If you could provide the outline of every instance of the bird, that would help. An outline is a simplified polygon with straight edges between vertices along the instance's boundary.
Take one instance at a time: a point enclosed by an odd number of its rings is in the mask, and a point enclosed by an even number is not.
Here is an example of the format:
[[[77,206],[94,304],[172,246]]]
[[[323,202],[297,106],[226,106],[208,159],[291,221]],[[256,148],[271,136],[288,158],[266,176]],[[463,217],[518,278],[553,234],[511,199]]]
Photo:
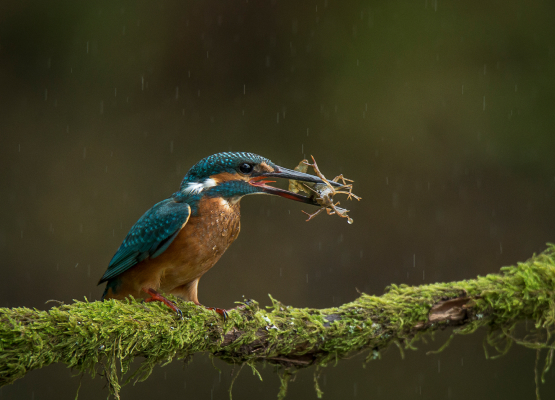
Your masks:
[[[206,157],[190,168],[183,179],[179,190],[168,198],[159,202],[145,212],[131,228],[113,257],[98,284],[107,283],[101,299],[143,298],[145,302],[158,301],[164,303],[182,318],[182,313],[175,303],[164,296],[169,294],[203,307],[198,299],[198,284],[201,277],[212,268],[240,233],[240,199],[247,195],[259,194],[274,195],[313,205],[319,205],[312,198],[267,184],[277,182],[267,178],[279,178],[320,184],[324,183],[319,177],[278,166],[268,159],[253,153],[243,152],[223,152]],[[228,310],[215,307],[205,307],[227,318]]]

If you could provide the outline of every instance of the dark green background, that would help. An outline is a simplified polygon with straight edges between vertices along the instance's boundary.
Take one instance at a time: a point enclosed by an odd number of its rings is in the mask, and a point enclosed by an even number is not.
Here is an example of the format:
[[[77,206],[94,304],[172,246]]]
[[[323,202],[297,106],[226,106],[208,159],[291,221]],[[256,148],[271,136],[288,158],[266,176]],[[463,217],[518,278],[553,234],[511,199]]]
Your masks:
[[[5,1],[0,4],[0,251],[2,255],[0,306],[49,308],[45,300],[99,299],[102,288],[95,285],[129,228],[151,205],[175,192],[188,168],[205,156],[222,151],[252,151],[290,168],[312,153],[329,178],[341,172],[354,180],[362,202],[348,204],[355,223],[322,215],[307,224],[299,204],[279,198],[253,196],[244,200],[241,237],[199,284],[200,300],[207,305],[231,308],[243,295],[269,305],[268,293],[289,305],[324,308],[354,300],[359,290],[378,295],[391,283],[417,284],[465,279],[498,271],[501,266],[524,260],[555,240],[555,30],[553,2],[420,0],[416,1],[169,1],[135,1]],[[448,332],[402,359],[394,347],[363,369],[361,356],[325,369],[320,381],[326,398],[405,399],[534,398],[534,351],[515,347],[503,358],[486,361],[482,347],[483,331],[468,337],[459,337],[439,356],[424,353],[442,346]],[[123,399],[182,398],[227,399],[231,367],[216,361],[220,374],[205,356],[197,356],[185,370],[180,361],[157,369],[147,382],[123,388]],[[34,372],[0,391],[0,399],[73,399],[80,381],[60,364]],[[279,380],[270,366],[262,370],[262,383],[245,368],[234,386],[235,399],[275,399]],[[311,370],[307,370],[291,385],[289,399],[315,398]],[[107,392],[103,380],[83,377],[80,399],[104,398]],[[540,389],[545,399],[555,395],[555,372]]]

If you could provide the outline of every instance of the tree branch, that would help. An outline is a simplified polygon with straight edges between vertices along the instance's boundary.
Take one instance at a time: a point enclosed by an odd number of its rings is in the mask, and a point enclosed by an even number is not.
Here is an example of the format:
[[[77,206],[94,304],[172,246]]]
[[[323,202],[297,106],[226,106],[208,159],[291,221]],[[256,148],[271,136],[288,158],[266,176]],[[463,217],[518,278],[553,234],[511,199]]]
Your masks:
[[[81,302],[53,307],[48,312],[23,308],[0,308],[0,386],[11,383],[31,370],[59,362],[93,375],[100,372],[105,375],[115,396],[119,398],[119,375],[127,372],[134,357],[144,357],[141,367],[131,378],[146,379],[155,365],[169,363],[175,358],[186,358],[194,353],[207,352],[227,362],[251,365],[263,361],[283,366],[286,371],[282,382],[286,382],[290,373],[296,368],[312,366],[325,366],[330,362],[369,349],[368,360],[379,357],[380,351],[395,342],[400,348],[410,348],[424,334],[448,327],[455,327],[454,334],[469,334],[483,326],[488,328],[488,343],[502,353],[514,342],[535,349],[549,348],[544,371],[549,368],[555,347],[549,342],[555,320],[555,245],[548,245],[548,249],[543,253],[515,266],[502,268],[500,273],[465,281],[418,286],[392,285],[383,296],[362,295],[354,301],[337,308],[319,309],[302,309],[286,306],[272,298],[273,307],[268,311],[259,309],[258,304],[252,300],[243,310],[232,311],[225,322],[215,313],[184,302],[179,303],[185,318],[180,320],[164,306],[151,303],[147,305],[133,300],[125,301]],[[512,334],[516,323],[524,318],[535,321],[536,336],[518,339]]]

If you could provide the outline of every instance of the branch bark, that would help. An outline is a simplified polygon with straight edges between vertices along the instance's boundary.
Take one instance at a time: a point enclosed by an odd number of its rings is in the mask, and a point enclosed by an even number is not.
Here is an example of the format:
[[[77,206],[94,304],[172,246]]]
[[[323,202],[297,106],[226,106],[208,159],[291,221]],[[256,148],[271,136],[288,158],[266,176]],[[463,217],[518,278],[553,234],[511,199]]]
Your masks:
[[[513,331],[517,322],[526,319],[535,321],[535,325],[549,339],[555,322],[555,245],[549,245],[545,252],[515,266],[502,268],[500,273],[465,281],[417,286],[391,285],[381,297],[363,294],[357,299],[340,307],[323,309],[302,309],[284,305],[272,298],[273,308],[261,311],[255,301],[249,302],[244,309],[230,312],[230,318],[224,322],[219,315],[189,303],[179,303],[185,318],[180,320],[164,306],[151,303],[147,305],[134,301],[76,302],[51,308],[48,312],[25,308],[0,308],[0,386],[11,383],[28,372],[58,362],[93,375],[100,372],[105,375],[116,398],[120,388],[119,377],[129,370],[130,363],[137,357],[144,358],[141,366],[132,377],[139,380],[146,379],[155,365],[187,357],[198,352],[207,352],[230,363],[254,365],[260,361],[281,365],[288,373],[296,368],[315,366],[323,367],[329,363],[365,350],[369,352],[367,360],[379,357],[380,352],[394,342],[401,348],[410,348],[424,334],[454,326],[453,334],[469,334],[483,326],[488,328],[488,342],[499,351],[506,351],[513,342],[537,349],[550,348],[544,370],[551,364],[554,347],[540,335],[521,340],[514,337]]]

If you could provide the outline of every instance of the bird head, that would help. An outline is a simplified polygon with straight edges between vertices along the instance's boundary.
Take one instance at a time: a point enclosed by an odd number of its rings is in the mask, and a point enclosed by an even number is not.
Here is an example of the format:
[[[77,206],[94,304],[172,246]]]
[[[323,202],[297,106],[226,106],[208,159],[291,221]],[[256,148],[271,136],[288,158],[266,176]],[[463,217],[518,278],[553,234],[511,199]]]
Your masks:
[[[206,157],[191,168],[183,179],[180,190],[183,195],[205,195],[234,200],[238,200],[245,195],[254,194],[269,194],[279,196],[293,200],[311,204],[315,204],[313,199],[293,192],[268,185],[273,182],[267,178],[277,178],[316,183],[325,183],[319,177],[278,166],[268,159],[252,153],[238,152],[225,152]],[[329,182],[335,186],[341,186],[339,183]]]

